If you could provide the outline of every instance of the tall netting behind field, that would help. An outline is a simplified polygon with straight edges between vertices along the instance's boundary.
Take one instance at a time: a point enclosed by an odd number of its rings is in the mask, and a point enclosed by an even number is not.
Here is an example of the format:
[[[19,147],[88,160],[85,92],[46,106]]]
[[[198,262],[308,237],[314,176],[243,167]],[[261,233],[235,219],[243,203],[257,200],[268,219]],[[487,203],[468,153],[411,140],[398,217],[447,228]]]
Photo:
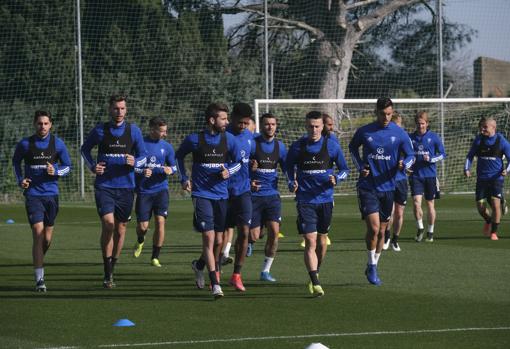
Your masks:
[[[505,102],[491,103],[470,102],[454,103],[444,103],[442,114],[439,103],[409,102],[402,100],[395,102],[394,108],[403,116],[404,129],[409,132],[414,132],[415,128],[414,117],[418,111],[427,111],[430,119],[430,130],[440,135],[443,128],[443,141],[447,155],[447,159],[438,165],[438,173],[442,192],[474,192],[475,178],[466,179],[463,174],[463,168],[466,156],[475,137],[478,133],[478,124],[482,116],[491,116],[496,118],[498,125],[498,131],[508,138],[510,134],[510,99],[506,99]],[[375,101],[363,103],[306,103],[296,100],[291,103],[280,104],[276,99],[275,102],[259,104],[259,114],[265,112],[266,108],[279,118],[278,136],[288,147],[294,141],[306,133],[305,126],[305,115],[312,110],[330,110],[330,114],[335,116],[335,134],[339,139],[351,172],[350,176],[341,186],[336,188],[336,193],[347,194],[354,194],[358,173],[353,164],[348,149],[348,145],[357,128],[368,123],[375,121],[374,111]],[[287,186],[282,175],[279,185],[285,195]],[[441,114],[445,122],[441,126]],[[475,161],[473,170],[477,167]]]

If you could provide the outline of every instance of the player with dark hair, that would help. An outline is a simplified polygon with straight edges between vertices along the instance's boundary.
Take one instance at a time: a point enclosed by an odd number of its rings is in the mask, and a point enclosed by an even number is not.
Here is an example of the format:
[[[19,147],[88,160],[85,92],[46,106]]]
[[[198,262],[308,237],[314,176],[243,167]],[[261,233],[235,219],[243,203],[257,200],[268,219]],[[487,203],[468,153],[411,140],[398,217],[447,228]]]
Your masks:
[[[101,238],[100,242],[103,256],[104,272],[103,287],[109,289],[115,287],[113,276],[115,265],[122,251],[128,222],[130,219],[134,198],[135,179],[134,168],[145,166],[146,160],[146,151],[141,131],[136,125],[126,121],[127,107],[126,95],[114,94],[109,98],[109,108],[110,120],[99,124],[90,132],[81,148],[81,153],[89,169],[96,175],[95,182],[95,197],[97,210],[102,224]],[[91,150],[96,146],[98,147],[97,162],[92,157]]]
[[[367,279],[371,284],[380,285],[381,283],[377,270],[378,261],[384,245],[384,234],[393,209],[396,173],[399,169],[400,154],[404,153],[403,164],[406,169],[410,168],[414,160],[412,146],[407,133],[391,121],[393,113],[393,103],[391,99],[382,97],[377,100],[375,113],[377,120],[358,129],[354,135],[349,145],[349,149],[354,163],[360,173],[357,186],[360,212],[366,224],[366,242],[368,261],[365,271]],[[358,152],[362,146],[362,157]]]
[[[260,276],[261,281],[275,282],[277,280],[270,274],[270,269],[275,258],[278,245],[279,230],[281,221],[281,201],[277,185],[278,183],[278,175],[277,168],[279,163],[281,169],[285,174],[285,161],[287,154],[286,146],[281,141],[276,138],[277,126],[277,119],[272,113],[266,113],[261,116],[260,121],[261,128],[260,135],[256,137],[252,143],[250,159],[251,159],[251,169],[250,174],[252,194],[252,202],[253,210],[250,231],[250,235],[255,242],[260,236],[262,226],[266,226],[268,234],[265,247],[265,256]]]
[[[228,207],[226,229],[230,228],[237,227],[237,235],[235,243],[235,256],[233,272],[229,282],[238,291],[244,292],[245,288],[241,276],[241,269],[243,265],[247,254],[248,244],[252,214],[252,204],[249,171],[249,159],[253,140],[253,136],[248,127],[253,121],[253,114],[252,109],[247,103],[236,103],[233,108],[232,115],[232,123],[227,131],[235,137],[238,145],[241,157],[241,161],[239,165],[239,170],[229,178],[228,186],[229,188],[229,203]]]
[[[235,138],[229,133],[225,132],[228,122],[228,107],[220,103],[212,103],[206,109],[205,114],[206,128],[201,132],[190,134],[185,138],[176,153],[176,158],[181,178],[182,189],[191,192],[194,208],[193,224],[196,230],[202,234],[202,253],[200,259],[192,261],[192,268],[195,273],[196,286],[201,289],[205,286],[203,270],[207,266],[211,283],[213,297],[217,299],[223,296],[223,292],[219,283],[219,273],[216,268],[215,245],[221,245],[226,219],[228,192],[228,178],[239,170],[240,154]],[[184,159],[189,152],[193,154],[192,176],[190,181],[184,166]]]
[[[481,133],[474,140],[466,158],[464,170],[466,178],[471,176],[470,170],[475,155],[477,158],[477,173],[476,192],[475,196],[476,200],[476,205],[479,213],[485,221],[483,229],[483,234],[494,241],[498,240],[498,232],[502,211],[503,190],[504,178],[510,170],[510,144],[501,133],[496,132],[497,124],[495,119],[491,117],[487,117],[480,122]],[[493,210],[491,214],[485,204],[487,202]],[[506,168],[504,167],[503,156],[507,158],[507,164]]]
[[[46,292],[46,287],[44,279],[44,257],[50,246],[53,233],[55,220],[59,209],[58,194],[58,178],[69,175],[71,168],[71,163],[68,151],[63,141],[59,138],[50,133],[53,121],[50,112],[39,110],[34,115],[33,124],[35,131],[34,135],[22,139],[17,145],[12,160],[18,185],[24,189],[25,206],[33,237],[32,254],[35,280],[36,284],[35,288],[36,292]],[[24,170],[20,167],[23,160]]]
[[[308,286],[310,292],[315,296],[323,296],[324,292],[319,280],[319,270],[324,260],[327,249],[327,237],[330,227],[334,202],[333,197],[333,187],[346,178],[349,171],[340,144],[329,137],[324,137],[322,133],[324,126],[321,112],[311,111],[306,116],[306,126],[307,134],[296,141],[292,144],[287,155],[286,164],[289,190],[296,194],[298,218],[297,223],[299,233],[303,235],[306,241],[304,255],[305,264],[311,280]],[[339,169],[336,175],[333,170],[333,164]]]
[[[137,195],[136,199],[135,210],[137,217],[137,241],[134,247],[134,257],[138,258],[141,254],[152,213],[155,215],[154,221],[155,225],[153,237],[153,244],[151,260],[151,266],[160,267],[159,254],[165,238],[165,222],[168,215],[169,198],[168,187],[168,176],[173,174],[177,171],[174,150],[171,144],[166,141],[168,127],[166,121],[159,117],[154,117],[149,122],[149,135],[144,138],[144,142],[147,153],[147,161],[144,168],[135,168],[136,190]]]
[[[423,238],[424,232],[422,204],[422,198],[425,197],[428,210],[428,227],[426,241],[433,242],[434,226],[436,218],[435,199],[439,199],[439,189],[437,177],[436,163],[443,160],[446,156],[444,147],[438,135],[428,129],[429,123],[428,113],[421,111],[415,116],[416,131],[409,135],[412,142],[416,160],[412,167],[409,179],[411,190],[411,194],[413,198],[414,214],[418,230],[415,239],[417,242],[421,242]]]

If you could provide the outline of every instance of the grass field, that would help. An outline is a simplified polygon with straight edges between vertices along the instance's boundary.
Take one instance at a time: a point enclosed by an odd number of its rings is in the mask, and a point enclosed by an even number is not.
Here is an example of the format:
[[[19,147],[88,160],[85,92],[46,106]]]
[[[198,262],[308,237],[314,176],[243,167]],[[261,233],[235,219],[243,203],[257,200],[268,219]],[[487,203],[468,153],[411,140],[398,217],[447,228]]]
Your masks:
[[[446,196],[438,202],[437,239],[432,243],[414,243],[415,226],[408,209],[401,242],[402,252],[385,251],[380,260],[381,288],[369,285],[363,273],[366,262],[363,225],[359,218],[355,197],[338,197],[336,201],[331,237],[333,243],[321,271],[321,280],[326,293],[323,298],[310,298],[306,286],[308,279],[295,227],[295,207],[290,200],[284,202],[284,235],[272,271],[278,282],[271,285],[257,281],[263,257],[263,243],[259,242],[243,270],[247,292],[242,294],[225,285],[223,299],[214,302],[209,291],[196,289],[190,263],[200,252],[200,235],[191,231],[192,208],[189,201],[172,201],[167,228],[167,239],[160,259],[163,267],[159,269],[149,266],[150,242],[139,259],[131,258],[131,248],[135,240],[134,223],[130,224],[123,254],[116,269],[116,290],[102,289],[102,263],[99,245],[99,223],[94,207],[62,205],[58,219],[52,247],[46,258],[46,278],[48,293],[35,294],[31,261],[31,235],[22,205],[0,205],[0,348],[94,348],[123,347],[156,348],[304,348],[312,342],[320,342],[331,348],[510,348],[510,226],[506,216],[501,225],[501,238],[496,243],[480,236],[482,223],[475,210],[473,196]],[[131,319],[136,327],[112,327],[121,318]],[[227,266],[222,277],[225,281],[230,275],[232,266]],[[15,224],[4,224],[7,218],[15,219]]]

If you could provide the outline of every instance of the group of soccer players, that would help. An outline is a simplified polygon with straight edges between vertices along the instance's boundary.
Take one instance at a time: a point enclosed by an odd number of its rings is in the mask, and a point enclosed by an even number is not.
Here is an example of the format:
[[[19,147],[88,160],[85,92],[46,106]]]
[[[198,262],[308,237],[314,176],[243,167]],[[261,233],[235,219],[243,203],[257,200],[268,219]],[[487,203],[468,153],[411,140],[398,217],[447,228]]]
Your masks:
[[[298,217],[297,227],[305,242],[304,260],[310,279],[308,290],[314,296],[325,295],[319,279],[319,271],[326,254],[334,204],[333,188],[348,177],[349,169],[339,142],[326,124],[332,120],[325,113],[310,111],[305,118],[306,134],[291,144],[289,151],[277,136],[278,118],[269,112],[260,117],[260,134],[254,134],[250,126],[254,124],[252,109],[246,102],[234,105],[229,123],[229,107],[220,103],[212,103],[205,110],[205,129],[186,137],[176,152],[167,140],[167,122],[158,116],[149,121],[149,134],[145,137],[137,126],[126,121],[127,108],[125,95],[112,95],[109,101],[110,120],[99,124],[91,131],[80,150],[90,171],[95,174],[95,198],[102,229],[100,241],[104,267],[103,287],[114,288],[114,267],[121,253],[136,193],[137,240],[133,252],[135,257],[140,257],[151,217],[155,216],[151,266],[160,267],[159,254],[164,241],[165,223],[168,213],[168,176],[179,172],[183,189],[191,193],[194,209],[193,226],[202,236],[201,255],[192,264],[197,288],[205,288],[204,272],[207,267],[212,295],[216,299],[224,296],[219,282],[221,266],[229,262],[228,253],[231,243],[226,232],[236,227],[234,270],[228,282],[238,291],[246,291],[240,274],[247,254],[250,236],[257,238],[265,226],[268,236],[264,252],[265,256],[260,275],[261,281],[276,282],[270,270],[276,254],[281,218],[281,202],[278,187],[278,165],[287,177],[289,191],[295,194]],[[394,251],[400,251],[398,240],[407,198],[407,181],[409,177],[417,228],[416,242],[422,241],[424,234],[422,199],[424,195],[428,210],[428,225],[426,241],[432,242],[436,215],[434,201],[439,195],[435,164],[447,157],[440,138],[429,129],[428,113],[420,112],[415,116],[416,132],[408,134],[401,127],[401,117],[394,109],[390,98],[379,98],[375,110],[376,120],[358,129],[349,144],[349,150],[359,175],[357,186],[360,211],[366,226],[367,263],[365,273],[370,284],[379,285],[378,262],[382,251],[391,245]],[[35,134],[20,141],[13,156],[13,164],[18,182],[26,198],[26,210],[33,234],[33,259],[36,291],[45,292],[43,259],[50,245],[55,219],[58,212],[58,178],[70,174],[71,164],[68,152],[62,140],[50,133],[53,121],[50,112],[36,111],[34,119]],[[478,156],[477,169],[476,199],[479,212],[485,221],[484,234],[496,241],[503,206],[503,178],[509,169],[503,166],[503,156],[510,160],[510,143],[497,131],[494,118],[483,118],[480,123],[480,133],[474,141],[466,159],[465,174],[470,177],[470,167],[474,157]],[[185,167],[185,157],[192,153],[191,177]],[[390,221],[393,217],[393,235],[390,239]],[[97,158],[93,158],[91,152],[97,145]]]

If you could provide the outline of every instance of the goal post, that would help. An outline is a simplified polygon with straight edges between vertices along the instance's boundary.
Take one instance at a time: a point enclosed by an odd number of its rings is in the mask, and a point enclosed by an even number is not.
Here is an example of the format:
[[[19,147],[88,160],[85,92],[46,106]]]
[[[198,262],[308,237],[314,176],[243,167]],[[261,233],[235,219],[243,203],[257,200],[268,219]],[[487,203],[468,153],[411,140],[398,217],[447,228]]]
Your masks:
[[[438,176],[440,180],[441,190],[448,193],[473,192],[475,187],[475,178],[466,179],[463,175],[463,169],[465,158],[473,140],[478,132],[478,123],[481,117],[494,117],[498,124],[497,132],[501,133],[508,139],[510,132],[510,98],[431,98],[427,99],[393,99],[394,109],[402,115],[404,126],[407,132],[413,132],[415,128],[414,117],[418,111],[428,111],[430,129],[441,137],[448,157],[439,166]],[[304,122],[306,113],[312,110],[326,111],[333,117],[335,124],[335,133],[339,139],[351,172],[346,182],[336,189],[336,193],[353,194],[358,176],[348,151],[348,144],[358,127],[376,120],[374,115],[376,99],[255,99],[254,104],[254,110],[256,118],[257,132],[260,128],[259,118],[266,110],[270,111],[278,118],[279,124],[278,137],[288,146],[306,132]],[[283,193],[286,185],[282,179],[279,185]]]

